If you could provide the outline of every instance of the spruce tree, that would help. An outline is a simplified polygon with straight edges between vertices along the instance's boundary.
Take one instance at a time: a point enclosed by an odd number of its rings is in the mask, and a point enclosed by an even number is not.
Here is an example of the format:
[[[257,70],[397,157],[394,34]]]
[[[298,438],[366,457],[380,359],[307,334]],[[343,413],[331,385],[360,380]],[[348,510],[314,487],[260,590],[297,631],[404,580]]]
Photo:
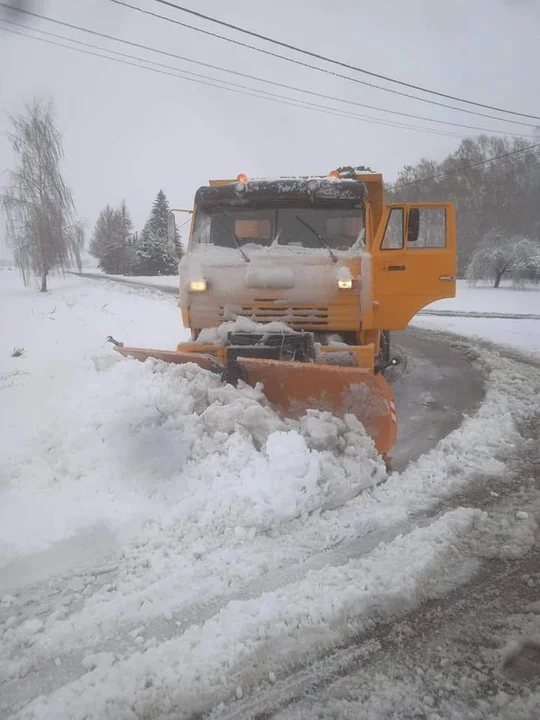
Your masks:
[[[171,258],[167,249],[169,204],[164,192],[160,190],[155,198],[150,215],[139,237],[136,251],[137,257],[136,273],[140,275],[165,275],[176,274],[178,270],[176,261]],[[182,250],[179,235],[177,241],[178,254],[182,255]]]

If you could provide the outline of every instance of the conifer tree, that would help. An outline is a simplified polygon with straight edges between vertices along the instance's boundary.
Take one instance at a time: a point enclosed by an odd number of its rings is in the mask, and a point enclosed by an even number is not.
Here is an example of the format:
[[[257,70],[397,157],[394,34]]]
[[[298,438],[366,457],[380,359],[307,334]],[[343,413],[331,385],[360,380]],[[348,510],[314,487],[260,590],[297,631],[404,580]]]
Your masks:
[[[117,210],[108,205],[101,211],[96,222],[90,245],[90,253],[99,260],[100,267],[108,274],[125,274],[131,270],[134,260],[134,254],[132,229],[133,225],[130,214],[124,201]]]
[[[168,229],[169,203],[164,193],[161,189],[155,198],[150,215],[139,237],[136,252],[137,258],[136,273],[140,275],[169,275],[178,273],[178,262],[171,257],[167,248],[168,240]],[[177,254],[181,256],[182,250],[179,236],[177,234]]]

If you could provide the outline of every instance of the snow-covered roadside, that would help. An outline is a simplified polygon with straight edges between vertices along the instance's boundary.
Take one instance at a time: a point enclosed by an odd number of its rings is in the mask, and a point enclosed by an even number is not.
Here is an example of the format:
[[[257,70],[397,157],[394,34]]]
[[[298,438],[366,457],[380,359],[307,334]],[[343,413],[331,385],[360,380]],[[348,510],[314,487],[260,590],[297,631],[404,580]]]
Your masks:
[[[540,319],[506,319],[502,317],[488,317],[494,313],[503,315],[540,315],[540,290],[537,286],[518,290],[505,284],[497,289],[483,286],[471,287],[463,280],[458,280],[457,285],[456,297],[436,302],[428,306],[427,311],[487,314],[487,317],[465,317],[441,316],[418,314],[413,320],[411,324],[418,327],[453,333],[473,338],[481,338],[500,345],[506,345],[539,355],[540,351]]]
[[[495,288],[480,284],[471,287],[465,280],[457,280],[456,287],[456,297],[442,300],[433,303],[426,309],[439,311],[488,313],[512,314],[540,314],[540,287],[534,285],[520,289],[513,287],[510,283],[503,282],[499,288]]]
[[[502,479],[507,469],[500,460],[519,439],[515,424],[536,411],[540,374],[488,352],[481,357],[489,376],[486,400],[476,415],[400,475],[394,473],[382,487],[356,495],[385,477],[385,469],[359,427],[312,413],[300,423],[283,423],[263,404],[256,390],[223,388],[216,378],[195,368],[117,360],[102,340],[109,333],[133,343],[172,347],[180,337],[178,312],[172,301],[141,292],[71,278],[60,293],[73,307],[59,307],[60,294],[44,297],[8,287],[1,308],[10,307],[11,325],[0,354],[10,373],[17,367],[30,375],[11,375],[2,394],[19,420],[19,431],[27,420],[23,443],[2,431],[2,455],[8,485],[0,488],[4,560],[16,572],[19,553],[44,548],[94,524],[106,528],[114,539],[106,559],[117,564],[117,571],[104,582],[88,567],[78,590],[39,604],[39,618],[29,617],[24,593],[3,599],[0,673],[6,685],[29,685],[16,704],[25,706],[46,667],[45,697],[28,708],[23,717],[182,717],[244,692],[255,681],[344,641],[377,617],[409,609],[428,597],[436,597],[468,578],[478,562],[467,537],[490,530],[489,518],[471,508],[452,511],[412,532],[406,523],[472,483],[479,472]],[[382,530],[391,532],[385,543],[360,557],[358,541]],[[60,324],[53,335],[46,326],[55,303]],[[310,561],[335,549],[334,566]],[[36,325],[21,340],[17,330],[32,316]],[[15,344],[27,348],[23,358],[7,358]],[[531,528],[532,518],[515,528],[519,534]],[[295,572],[280,579],[279,574],[292,566]]]
[[[501,346],[507,345],[533,354],[538,357],[540,353],[540,320],[490,318],[450,317],[417,315],[410,325],[431,330],[454,333],[463,336],[487,340]],[[540,293],[537,294],[540,302]],[[540,306],[536,309],[540,311]]]
[[[146,276],[124,275],[108,275],[97,269],[92,269],[84,268],[82,274],[84,276],[110,280],[135,285],[140,285],[148,287],[154,287],[178,292],[179,284],[178,276]]]

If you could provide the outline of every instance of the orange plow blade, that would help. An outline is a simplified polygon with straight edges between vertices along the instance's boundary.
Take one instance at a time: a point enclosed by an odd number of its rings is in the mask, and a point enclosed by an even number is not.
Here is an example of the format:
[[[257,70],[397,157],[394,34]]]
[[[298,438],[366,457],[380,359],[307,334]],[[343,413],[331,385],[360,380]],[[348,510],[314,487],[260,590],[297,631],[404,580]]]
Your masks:
[[[375,375],[369,369],[250,358],[239,358],[238,362],[246,373],[246,381],[253,386],[258,382],[262,382],[264,393],[268,400],[287,417],[298,417],[308,409],[327,410],[338,416],[350,413],[357,417],[373,440],[378,451],[386,455],[397,440],[397,420],[393,394],[389,384],[381,374]]]
[[[206,354],[198,353],[171,351],[141,348],[127,347],[119,344],[114,347],[115,351],[126,357],[132,357],[140,361],[144,361],[150,358],[158,359],[173,364],[178,364],[193,363],[204,369],[214,371],[216,367],[224,371],[226,369],[219,365],[214,357]]]
[[[373,440],[377,449],[381,454],[386,455],[395,443],[397,438],[396,410],[392,390],[383,376],[362,368],[254,358],[238,357],[237,362],[241,369],[240,378],[253,387],[261,382],[266,398],[284,417],[298,418],[309,409],[328,411],[337,416],[352,414],[357,417]],[[142,361],[152,358],[175,364],[193,363],[204,369],[219,374],[224,381],[235,382],[228,373],[228,368],[218,362],[215,356],[205,353],[159,350],[127,347],[115,342],[115,350],[124,356]]]

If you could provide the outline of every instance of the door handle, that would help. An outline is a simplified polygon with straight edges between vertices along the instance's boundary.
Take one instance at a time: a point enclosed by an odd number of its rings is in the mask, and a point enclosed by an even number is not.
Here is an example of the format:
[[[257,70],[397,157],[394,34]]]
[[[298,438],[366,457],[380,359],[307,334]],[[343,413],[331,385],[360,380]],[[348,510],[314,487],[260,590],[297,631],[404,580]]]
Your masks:
[[[406,266],[404,265],[388,265],[384,268],[389,271],[404,271],[406,270]]]
[[[456,277],[455,276],[447,275],[441,275],[439,278],[440,280],[445,281],[455,281],[456,279]]]

